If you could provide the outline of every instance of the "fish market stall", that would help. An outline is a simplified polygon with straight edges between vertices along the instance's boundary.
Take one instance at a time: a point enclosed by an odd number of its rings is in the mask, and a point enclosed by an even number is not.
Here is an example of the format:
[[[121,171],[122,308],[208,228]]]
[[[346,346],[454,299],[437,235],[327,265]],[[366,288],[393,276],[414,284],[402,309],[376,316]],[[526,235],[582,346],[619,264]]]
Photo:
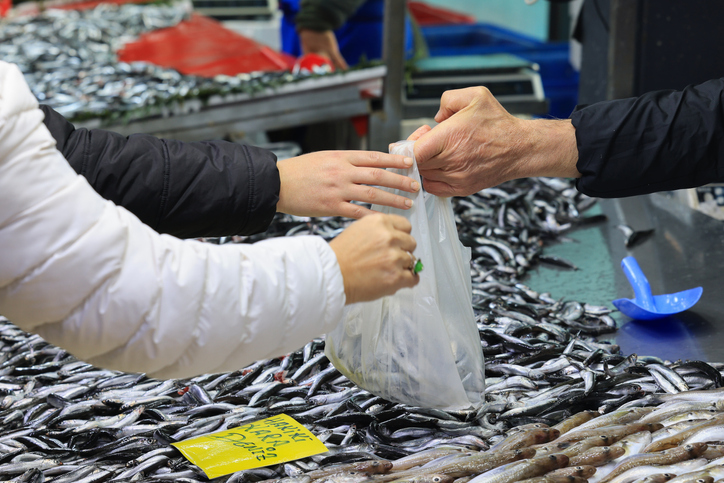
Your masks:
[[[324,338],[315,339],[291,354],[257,362],[232,372],[165,381],[93,367],[0,317],[0,481],[33,482],[257,482],[311,483],[402,482],[410,483],[555,482],[712,481],[724,478],[724,380],[724,354],[717,348],[719,243],[721,224],[661,196],[598,202],[579,193],[568,180],[542,178],[513,181],[452,202],[460,240],[471,249],[472,310],[485,357],[486,392],[482,405],[456,410],[414,407],[384,399],[352,383],[326,358]],[[7,59],[14,55],[39,98],[79,122],[158,133],[168,137],[207,136],[222,129],[246,130],[251,118],[271,129],[272,121],[258,118],[265,112],[304,117],[292,100],[323,99],[326,91],[335,91],[351,105],[327,106],[334,115],[367,106],[359,95],[384,74],[384,68],[319,78],[298,78],[291,74],[259,74],[201,80],[144,64],[115,63],[110,39],[136,27],[136,34],[177,14],[163,6],[143,23],[126,6],[69,15],[47,12],[39,25],[23,20],[3,26],[0,52]],[[284,415],[291,417],[327,447],[325,452],[218,475],[186,460],[175,444]],[[658,322],[631,322],[612,311],[610,300],[631,295],[618,266],[623,255],[637,256],[658,294],[704,285],[704,299],[689,313]],[[349,220],[278,215],[266,234],[206,239],[207,244],[251,243],[269,237],[313,234],[331,239]],[[77,31],[87,32],[83,45],[73,43]],[[116,25],[115,19],[128,17],[130,24]],[[39,28],[45,40],[36,40]]]
[[[383,65],[342,74],[325,76],[318,78],[296,79],[291,75],[279,76],[292,82],[280,83],[279,87],[263,87],[253,94],[245,93],[213,95],[204,102],[192,99],[176,102],[169,106],[146,111],[144,115],[119,123],[94,119],[77,123],[77,127],[101,128],[127,135],[134,133],[149,133],[163,138],[193,141],[220,138],[230,135],[234,138],[243,138],[244,133],[272,130],[370,114],[369,96],[381,90],[386,69]]]
[[[4,60],[18,64],[39,101],[49,105],[80,127],[103,128],[125,134],[144,133],[190,141],[224,137],[243,138],[244,134],[324,121],[349,118],[370,113],[370,99],[380,96],[386,69],[380,65],[327,75],[291,74],[269,60],[264,46],[250,56],[253,61],[274,69],[274,71],[225,75],[220,72],[236,72],[252,62],[239,55],[219,58],[214,42],[227,43],[237,42],[246,47],[250,41],[230,31],[224,36],[217,34],[200,52],[188,53],[189,59],[170,57],[170,65],[179,65],[182,72],[144,62],[119,62],[116,53],[130,42],[153,30],[154,35],[145,47],[152,53],[163,48],[157,45],[159,29],[172,30],[183,24],[177,36],[189,41],[207,31],[224,30],[220,24],[190,12],[189,4],[177,2],[165,5],[103,4],[91,9],[71,10],[50,9],[35,16],[19,16],[4,22],[0,34],[0,51]],[[123,57],[136,58],[139,49],[135,48]],[[202,71],[205,77],[190,74]]]
[[[458,478],[479,481],[518,481],[557,471],[543,481],[634,481],[647,475],[692,473],[708,482],[721,477],[724,435],[718,433],[723,415],[721,365],[716,359],[677,361],[660,358],[657,351],[633,354],[607,339],[617,338],[612,309],[575,297],[559,298],[527,286],[525,275],[540,264],[552,242],[575,246],[565,239],[579,233],[602,230],[613,222],[587,212],[597,202],[580,194],[567,182],[548,178],[513,181],[454,202],[461,240],[473,248],[472,276],[473,306],[486,361],[486,401],[479,407],[454,411],[420,408],[387,401],[352,384],[326,358],[323,339],[315,339],[296,352],[280,358],[260,361],[231,373],[203,375],[192,379],[157,381],[140,374],[127,374],[95,368],[4,321],[0,329],[0,428],[0,479],[19,481],[209,481],[203,471],[186,460],[171,444],[283,414],[301,423],[326,446],[327,452],[271,466],[244,470],[212,479],[221,482],[277,480],[288,482],[416,481],[450,482]],[[300,218],[279,215],[266,234],[245,238],[209,239],[209,243],[247,243],[266,237],[316,234],[330,238],[347,220],[336,218]]]

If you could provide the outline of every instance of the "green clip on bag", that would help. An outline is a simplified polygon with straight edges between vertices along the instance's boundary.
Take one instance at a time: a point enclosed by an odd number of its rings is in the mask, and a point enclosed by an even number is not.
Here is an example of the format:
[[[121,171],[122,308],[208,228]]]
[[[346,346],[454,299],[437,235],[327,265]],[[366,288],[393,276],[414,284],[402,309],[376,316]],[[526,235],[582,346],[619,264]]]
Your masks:
[[[419,284],[413,288],[399,290],[396,294],[374,301],[354,304],[347,307],[342,321],[326,338],[326,354],[337,369],[360,387],[386,399],[412,406],[453,410],[477,406],[484,401],[484,365],[482,349],[471,301],[470,249],[463,246],[459,240],[450,199],[434,196],[421,190],[414,194],[397,191],[401,195],[411,196],[414,202],[410,211],[378,206],[372,207],[376,211],[401,215],[410,220],[417,247],[414,254],[424,265]],[[393,145],[392,153],[413,157],[413,142],[404,141]],[[415,163],[409,170],[396,170],[420,182],[418,169]]]

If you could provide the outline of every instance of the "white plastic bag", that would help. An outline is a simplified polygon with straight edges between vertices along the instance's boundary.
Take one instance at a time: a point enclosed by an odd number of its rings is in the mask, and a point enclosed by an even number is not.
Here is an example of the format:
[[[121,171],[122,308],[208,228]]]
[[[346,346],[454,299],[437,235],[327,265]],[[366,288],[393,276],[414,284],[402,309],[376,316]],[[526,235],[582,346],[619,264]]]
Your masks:
[[[337,369],[359,386],[383,398],[413,406],[453,410],[467,408],[484,402],[484,366],[482,350],[471,301],[470,249],[462,246],[458,237],[450,198],[441,198],[421,191],[415,194],[396,191],[413,199],[413,207],[408,211],[379,206],[372,207],[375,211],[402,215],[410,220],[417,247],[414,254],[424,265],[419,284],[415,288],[399,290],[396,294],[374,301],[349,305],[345,311],[345,316],[337,328],[326,335],[326,354]],[[392,153],[413,157],[413,142],[403,141],[393,146]],[[420,182],[420,177],[415,163],[410,170],[395,170]]]

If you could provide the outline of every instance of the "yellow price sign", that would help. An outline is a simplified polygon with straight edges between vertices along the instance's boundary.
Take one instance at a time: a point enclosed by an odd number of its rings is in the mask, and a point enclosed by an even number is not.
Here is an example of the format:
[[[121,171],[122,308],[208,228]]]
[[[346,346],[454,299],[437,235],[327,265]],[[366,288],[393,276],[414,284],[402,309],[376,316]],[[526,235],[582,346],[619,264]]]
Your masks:
[[[173,444],[191,462],[201,468],[210,479],[244,470],[282,463],[326,452],[327,448],[308,429],[287,415],[282,414],[261,420],[229,430],[209,434]]]

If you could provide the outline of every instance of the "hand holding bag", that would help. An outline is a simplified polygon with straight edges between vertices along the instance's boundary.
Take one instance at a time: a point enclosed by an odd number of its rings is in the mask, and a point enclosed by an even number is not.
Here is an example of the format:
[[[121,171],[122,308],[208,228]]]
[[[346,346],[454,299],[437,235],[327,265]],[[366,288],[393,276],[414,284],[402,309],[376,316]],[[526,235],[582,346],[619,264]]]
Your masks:
[[[371,208],[376,211],[401,215],[409,219],[417,246],[414,254],[424,265],[418,285],[375,301],[352,304],[346,308],[344,318],[335,330],[326,335],[326,354],[337,369],[360,387],[388,400],[413,406],[454,410],[479,405],[484,401],[484,362],[480,339],[473,312],[470,264],[470,249],[463,246],[459,240],[450,198],[441,198],[421,191],[414,194],[393,190],[397,194],[413,198],[413,207],[407,211],[377,205]],[[413,142],[405,141],[393,145],[392,153],[413,157]],[[409,170],[392,170],[420,182],[418,167],[414,164]]]

